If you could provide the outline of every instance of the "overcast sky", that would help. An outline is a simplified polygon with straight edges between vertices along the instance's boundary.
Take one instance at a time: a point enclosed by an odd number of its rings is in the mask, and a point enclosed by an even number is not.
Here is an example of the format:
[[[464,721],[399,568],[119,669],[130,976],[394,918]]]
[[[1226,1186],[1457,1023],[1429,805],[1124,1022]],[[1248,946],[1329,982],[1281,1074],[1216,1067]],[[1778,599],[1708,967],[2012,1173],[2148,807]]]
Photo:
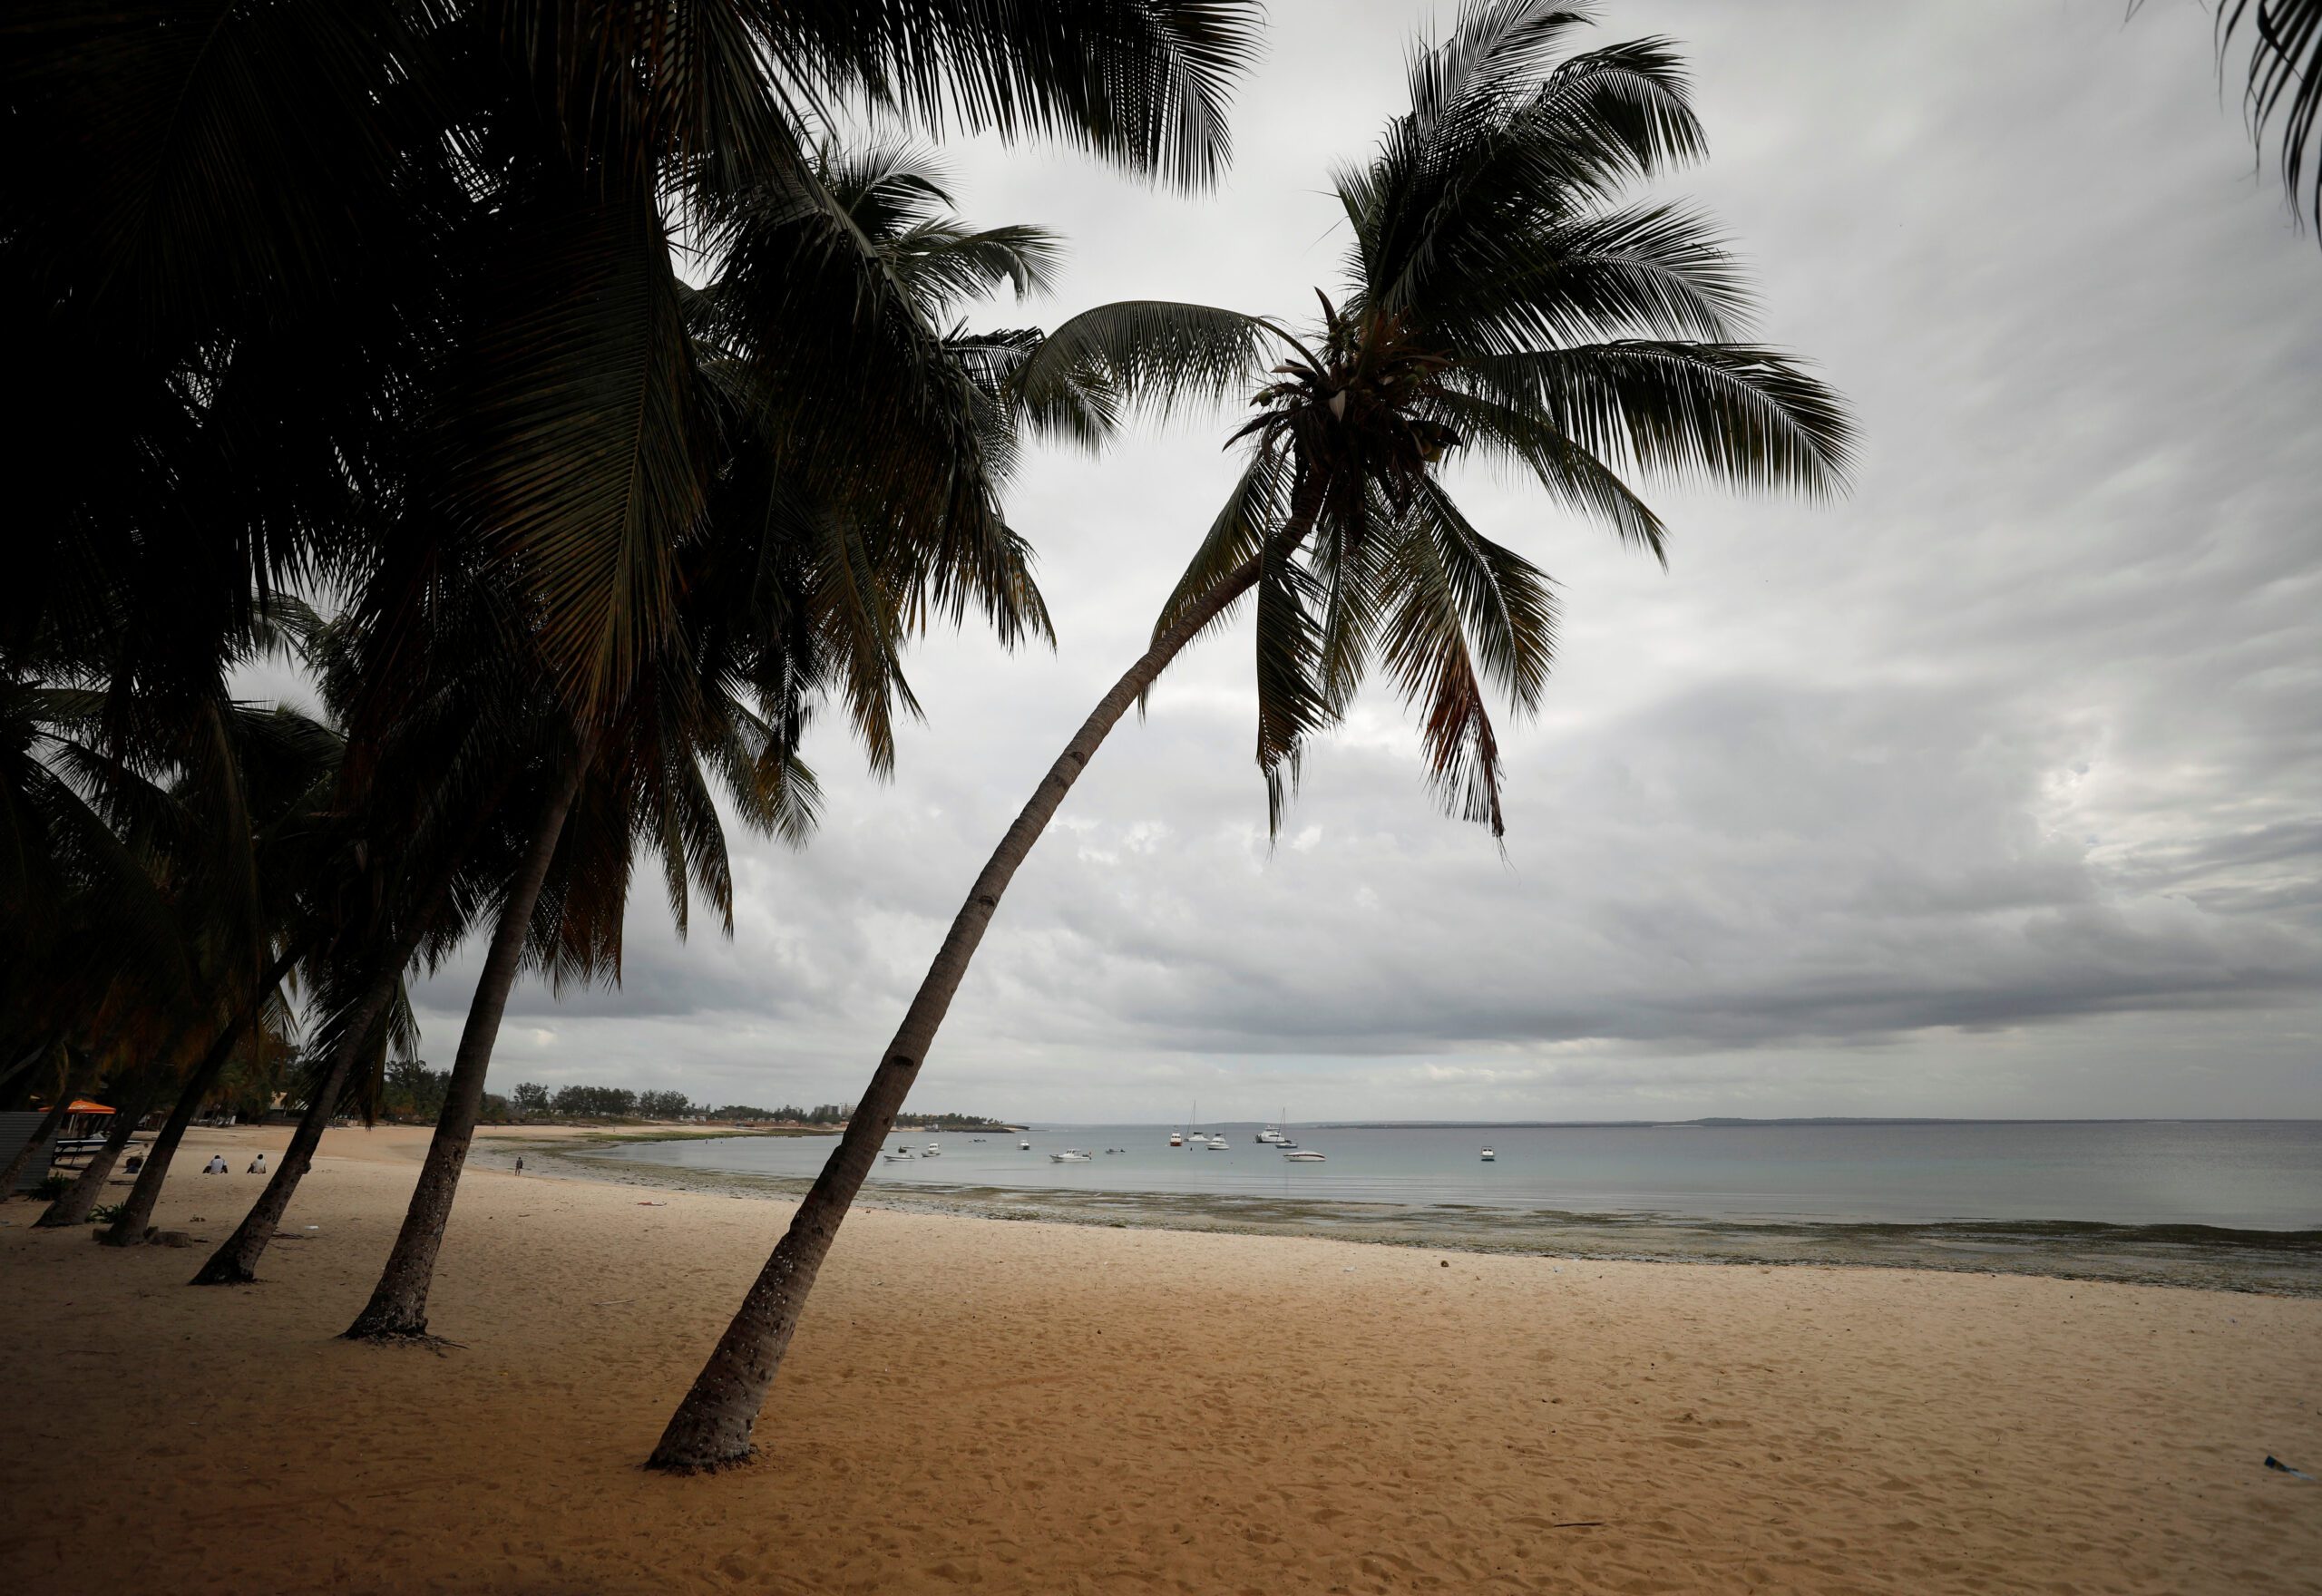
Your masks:
[[[1269,852],[1253,738],[1247,621],[1191,655],[1095,762],[1004,903],[912,1099],[917,1106],[1040,1120],[1256,1117],[1673,1117],[1696,1114],[2317,1115],[2322,1108],[2322,541],[2311,492],[2322,446],[2322,252],[2294,233],[2212,73],[2207,17],[2187,0],[1966,0],[1936,5],[1611,0],[1597,37],[1673,34],[1693,64],[1712,158],[1666,185],[1718,214],[1763,286],[1763,336],[1814,358],[1858,405],[1868,442],[1856,492],[1834,505],[1654,491],[1676,531],[1667,573],[1509,479],[1458,479],[1474,518],[1563,582],[1560,669],[1537,721],[1507,723],[1508,845],[1436,813],[1422,786],[1411,717],[1381,688],[1313,755],[1282,846]],[[931,639],[912,662],[927,723],[904,734],[895,780],[872,783],[834,718],[810,751],[828,793],[826,824],[803,853],[737,836],[737,930],[677,944],[657,893],[639,891],[621,990],[516,995],[491,1078],[672,1086],[722,1103],[853,1098],[979,864],[1068,733],[1129,659],[1232,475],[1222,418],[1200,418],[1088,458],[1035,453],[1010,508],[1038,550],[1060,647],[1010,657],[980,633]],[[1265,61],[1237,100],[1232,178],[1198,200],[1149,192],[1065,153],[971,145],[954,152],[964,213],[1059,229],[1073,247],[1059,295],[988,322],[1042,325],[1119,297],[1191,298],[1299,316],[1340,251],[1325,177],[1401,108],[1408,38],[1449,5],[1275,0]],[[473,963],[419,993],[429,1056],[450,1057]]]

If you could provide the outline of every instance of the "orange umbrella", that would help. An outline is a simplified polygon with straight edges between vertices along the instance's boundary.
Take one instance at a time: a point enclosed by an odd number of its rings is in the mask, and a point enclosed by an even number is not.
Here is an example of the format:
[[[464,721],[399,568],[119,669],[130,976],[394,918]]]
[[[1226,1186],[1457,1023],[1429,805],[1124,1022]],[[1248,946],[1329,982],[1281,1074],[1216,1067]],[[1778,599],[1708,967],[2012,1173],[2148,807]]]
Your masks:
[[[116,1111],[112,1107],[84,1099],[76,1099],[68,1106],[67,1113],[73,1114],[111,1114]]]

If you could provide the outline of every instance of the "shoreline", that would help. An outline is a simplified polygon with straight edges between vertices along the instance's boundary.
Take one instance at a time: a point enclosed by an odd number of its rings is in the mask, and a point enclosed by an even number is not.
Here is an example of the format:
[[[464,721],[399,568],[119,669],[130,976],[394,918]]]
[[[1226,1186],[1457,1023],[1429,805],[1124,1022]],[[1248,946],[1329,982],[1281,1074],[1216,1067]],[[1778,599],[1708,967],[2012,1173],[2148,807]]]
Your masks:
[[[1598,1213],[1116,1192],[1076,1192],[965,1184],[874,1189],[857,1195],[855,1208],[1082,1227],[1338,1241],[1478,1255],[1748,1267],[1841,1267],[2016,1276],[2306,1299],[2322,1298],[2322,1231],[2252,1231],[2194,1225],[2125,1225],[2060,1221],[1731,1221],[1635,1212]],[[620,1146],[648,1142],[712,1138],[678,1134],[530,1140],[502,1154],[481,1134],[470,1157],[491,1156],[494,1169],[511,1169],[517,1152],[550,1162],[558,1173],[604,1183],[795,1202],[812,1183],[807,1177],[696,1169],[618,1156]]]

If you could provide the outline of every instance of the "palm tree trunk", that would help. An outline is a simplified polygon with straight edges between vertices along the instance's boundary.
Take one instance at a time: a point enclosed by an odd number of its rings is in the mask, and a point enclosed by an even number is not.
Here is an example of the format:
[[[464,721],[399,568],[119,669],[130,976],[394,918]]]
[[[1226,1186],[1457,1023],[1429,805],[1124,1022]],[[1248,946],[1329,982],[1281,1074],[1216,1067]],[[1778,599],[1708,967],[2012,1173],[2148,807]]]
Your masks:
[[[164,1073],[155,1066],[143,1072],[122,1095],[122,1102],[102,1148],[91,1159],[69,1189],[54,1202],[34,1222],[35,1228],[69,1228],[85,1223],[117,1159],[161,1089]]]
[[[96,1073],[101,1052],[87,1052],[74,1057],[68,1043],[67,1073],[56,1102],[43,1118],[30,1140],[12,1156],[0,1177],[0,1202],[13,1194],[26,1165],[46,1142],[56,1134],[74,1100],[85,1090]]]
[[[652,1453],[647,1466],[682,1474],[714,1469],[747,1458],[756,1421],[824,1256],[889,1132],[1008,884],[1110,730],[1202,628],[1258,580],[1263,562],[1255,556],[1227,576],[1168,628],[1105,696],[1054,764],[978,876],[841,1140]]]
[[[149,1153],[122,1212],[100,1238],[104,1244],[117,1247],[141,1244],[175,1152],[196,1113],[215,1086],[237,1046],[259,1015],[266,993],[278,984],[307,949],[302,941],[282,951],[191,1073]]]
[[[220,1246],[190,1283],[195,1285],[237,1284],[255,1281],[255,1271],[312,1159],[356,1064],[394,998],[397,986],[448,890],[454,865],[444,871],[427,900],[415,911],[365,993],[305,1111],[273,1176],[236,1231]]]
[[[426,1337],[426,1306],[434,1264],[480,1109],[491,1056],[540,892],[591,755],[590,746],[585,740],[541,813],[529,852],[503,904],[463,1031],[447,1092],[416,1187],[393,1251],[367,1305],[344,1334],[347,1339],[418,1339]]]

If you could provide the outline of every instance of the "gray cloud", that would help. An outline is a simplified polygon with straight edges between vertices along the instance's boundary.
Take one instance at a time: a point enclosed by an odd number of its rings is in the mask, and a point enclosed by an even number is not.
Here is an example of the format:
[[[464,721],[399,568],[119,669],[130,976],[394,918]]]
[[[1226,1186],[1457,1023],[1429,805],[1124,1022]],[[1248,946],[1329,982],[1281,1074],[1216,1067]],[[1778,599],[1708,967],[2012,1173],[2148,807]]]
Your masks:
[[[2215,89],[2199,8],[2151,5],[2124,26],[2118,0],[1904,7],[1640,2],[1608,6],[1604,38],[1671,33],[1694,63],[1714,159],[1673,184],[1723,218],[1764,284],[1766,336],[1816,355],[1860,405],[1869,442],[1857,493],[1828,506],[1654,491],[1679,530],[1667,575],[1503,479],[1460,480],[1472,513],[1566,583],[1563,663],[1538,722],[1503,727],[1511,763],[1509,851],[1429,810],[1407,716],[1376,694],[1313,759],[1284,842],[1269,852],[1253,766],[1246,630],[1208,641],[1102,753],[1010,894],[930,1064],[926,1104],[1040,1117],[1169,1115],[1195,1091],[1220,1113],[1577,1115],[1727,1113],[2322,1113],[2322,546],[2309,484],[2322,445],[2322,259],[2292,232]],[[1231,473],[1207,421],[1128,441],[1102,461],[1036,453],[1014,498],[1064,636],[1056,654],[1002,655],[981,637],[930,639],[913,663],[930,721],[904,736],[897,781],[874,785],[834,731],[813,751],[830,788],[829,822],[805,852],[740,845],[737,936],[675,945],[658,901],[637,906],[620,991],[518,995],[493,1076],[669,1083],[723,1100],[848,1096],[867,1073],[975,867],[1087,706],[1129,657]],[[991,318],[1052,322],[1086,303],[1146,294],[1297,312],[1335,265],[1323,176],[1398,106],[1408,5],[1279,4],[1270,59],[1243,99],[1234,178],[1210,200],[1152,194],[1062,154],[971,145],[958,160],[969,214],[1060,227],[1076,252],[1058,302]],[[449,1055],[468,978],[462,966],[423,992],[431,1052]]]

